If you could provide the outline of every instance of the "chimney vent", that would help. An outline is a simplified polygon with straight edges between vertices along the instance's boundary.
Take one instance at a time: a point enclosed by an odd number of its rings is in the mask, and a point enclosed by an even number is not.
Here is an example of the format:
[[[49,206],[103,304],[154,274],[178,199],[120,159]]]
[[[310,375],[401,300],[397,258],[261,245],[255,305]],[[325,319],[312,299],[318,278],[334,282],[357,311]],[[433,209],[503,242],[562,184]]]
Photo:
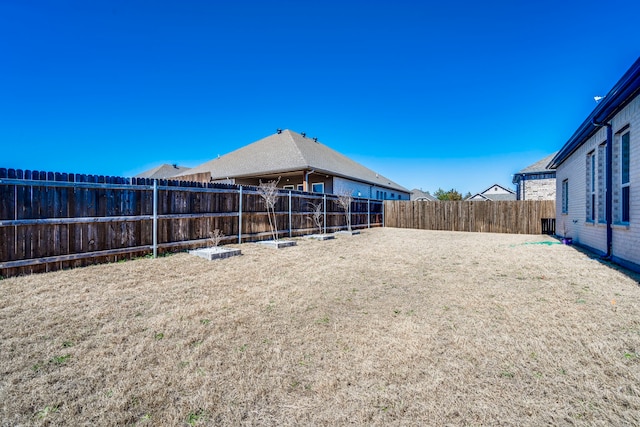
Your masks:
[[[277,134],[281,134],[282,133],[282,129],[278,128],[277,130]]]
[[[306,133],[305,132],[301,132],[302,137],[305,138],[306,138]]]
[[[317,142],[318,138],[316,137],[313,138],[314,142]]]

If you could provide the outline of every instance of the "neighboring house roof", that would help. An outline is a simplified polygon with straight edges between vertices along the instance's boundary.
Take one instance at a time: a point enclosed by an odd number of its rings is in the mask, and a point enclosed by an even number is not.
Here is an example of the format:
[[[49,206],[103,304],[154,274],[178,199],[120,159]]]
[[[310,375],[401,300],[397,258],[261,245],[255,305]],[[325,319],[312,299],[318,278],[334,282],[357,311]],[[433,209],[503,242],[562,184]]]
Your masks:
[[[522,176],[526,175],[530,175],[546,173],[555,173],[555,170],[548,168],[548,165],[558,152],[555,152],[542,159],[526,167],[515,174],[512,181],[515,184],[520,180]]]
[[[594,110],[580,126],[562,148],[550,162],[548,168],[556,169],[561,164],[577,149],[588,139],[597,132],[600,127],[608,122],[640,92],[640,57],[636,61],[602,100],[598,104]]]
[[[503,201],[508,201],[517,199],[515,192],[498,184],[494,184],[482,192],[481,193],[477,193],[465,200],[480,200]]]
[[[207,172],[211,173],[211,180],[220,180],[228,178],[239,178],[260,176],[299,171],[309,171],[314,170],[318,173],[324,173],[349,179],[353,179],[375,185],[408,193],[408,189],[373,171],[330,148],[317,140],[289,130],[284,130],[260,140],[198,166],[180,175],[188,175]]]
[[[476,194],[466,199],[468,201],[476,201],[480,200],[481,201],[485,201],[490,200],[489,198],[485,196],[480,193],[476,193]]]
[[[410,199],[414,201],[435,201],[438,199],[432,195],[428,192],[425,192],[421,190],[417,189],[413,189],[410,193]]]
[[[135,176],[137,178],[142,178],[163,179],[170,178],[189,170],[191,168],[175,165],[163,164],[157,167],[143,172]]]

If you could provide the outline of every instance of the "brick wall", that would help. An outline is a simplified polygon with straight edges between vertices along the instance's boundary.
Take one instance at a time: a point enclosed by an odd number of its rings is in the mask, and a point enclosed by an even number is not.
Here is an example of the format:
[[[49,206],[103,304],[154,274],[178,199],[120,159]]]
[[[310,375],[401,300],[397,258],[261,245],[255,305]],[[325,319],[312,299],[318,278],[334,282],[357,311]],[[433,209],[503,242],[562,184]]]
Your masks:
[[[524,181],[524,185],[521,187],[521,191],[524,190],[524,195],[523,200],[554,200],[556,193],[556,179],[552,178],[546,179],[528,179]]]
[[[613,189],[612,193],[613,203],[613,256],[618,260],[640,267],[640,253],[637,249],[640,245],[640,96],[636,98],[617,114],[611,121],[613,133]],[[556,191],[557,217],[556,230],[559,235],[563,235],[563,228],[566,227],[568,233],[575,241],[602,253],[606,253],[606,224],[599,218],[594,221],[587,221],[587,187],[588,174],[586,168],[586,158],[588,153],[594,151],[596,156],[604,155],[604,150],[597,148],[606,141],[606,128],[602,127],[572,154],[556,171]],[[630,131],[630,220],[627,224],[621,222],[620,141],[622,134]],[[569,212],[562,214],[562,181],[569,179]],[[598,174],[603,173],[604,168],[598,167]],[[600,184],[597,191],[601,191]]]
[[[620,171],[614,167],[613,183],[614,215],[613,244],[613,253],[615,257],[640,265],[640,252],[638,248],[640,244],[640,97],[636,97],[633,101],[617,114],[612,122],[614,137],[614,164],[620,162],[620,139],[623,133],[630,132],[630,220],[628,224],[621,223],[619,207],[621,203],[620,178]],[[617,132],[628,125],[628,129],[620,133]]]

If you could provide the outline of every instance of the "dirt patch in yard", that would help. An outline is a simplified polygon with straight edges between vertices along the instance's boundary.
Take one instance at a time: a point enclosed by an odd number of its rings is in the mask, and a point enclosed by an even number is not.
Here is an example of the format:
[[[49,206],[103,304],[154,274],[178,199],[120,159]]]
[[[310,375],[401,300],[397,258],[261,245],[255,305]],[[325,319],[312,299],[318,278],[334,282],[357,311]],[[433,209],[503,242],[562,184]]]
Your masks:
[[[295,247],[275,250],[252,244],[241,245],[243,255],[215,262],[184,254],[1,280],[0,293],[0,425],[395,425],[640,425],[640,290],[637,277],[617,270],[546,236],[440,232],[385,228],[325,241],[298,239]]]

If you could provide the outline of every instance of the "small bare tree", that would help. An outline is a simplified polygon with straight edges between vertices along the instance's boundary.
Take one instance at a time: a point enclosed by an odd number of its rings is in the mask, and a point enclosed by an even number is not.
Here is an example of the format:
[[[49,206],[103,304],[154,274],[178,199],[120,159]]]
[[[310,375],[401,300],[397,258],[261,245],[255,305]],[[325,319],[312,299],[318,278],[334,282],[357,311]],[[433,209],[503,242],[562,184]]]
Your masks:
[[[225,236],[219,229],[215,229],[214,231],[210,232],[209,231],[210,240],[211,240],[214,247],[218,247],[221,241]]]
[[[278,188],[277,186],[280,180],[280,176],[277,180],[262,182],[260,179],[260,184],[258,187],[258,192],[265,202],[272,237],[274,241],[278,241],[278,233],[275,209],[275,205],[279,196]]]
[[[320,234],[322,234],[323,212],[323,202],[317,204],[311,203],[307,203],[312,210],[312,215],[307,217],[307,220],[312,220],[318,229]]]
[[[351,194],[346,190],[342,190],[338,195],[338,203],[345,213],[347,229],[348,232],[352,231],[351,226],[351,205],[353,198]]]

